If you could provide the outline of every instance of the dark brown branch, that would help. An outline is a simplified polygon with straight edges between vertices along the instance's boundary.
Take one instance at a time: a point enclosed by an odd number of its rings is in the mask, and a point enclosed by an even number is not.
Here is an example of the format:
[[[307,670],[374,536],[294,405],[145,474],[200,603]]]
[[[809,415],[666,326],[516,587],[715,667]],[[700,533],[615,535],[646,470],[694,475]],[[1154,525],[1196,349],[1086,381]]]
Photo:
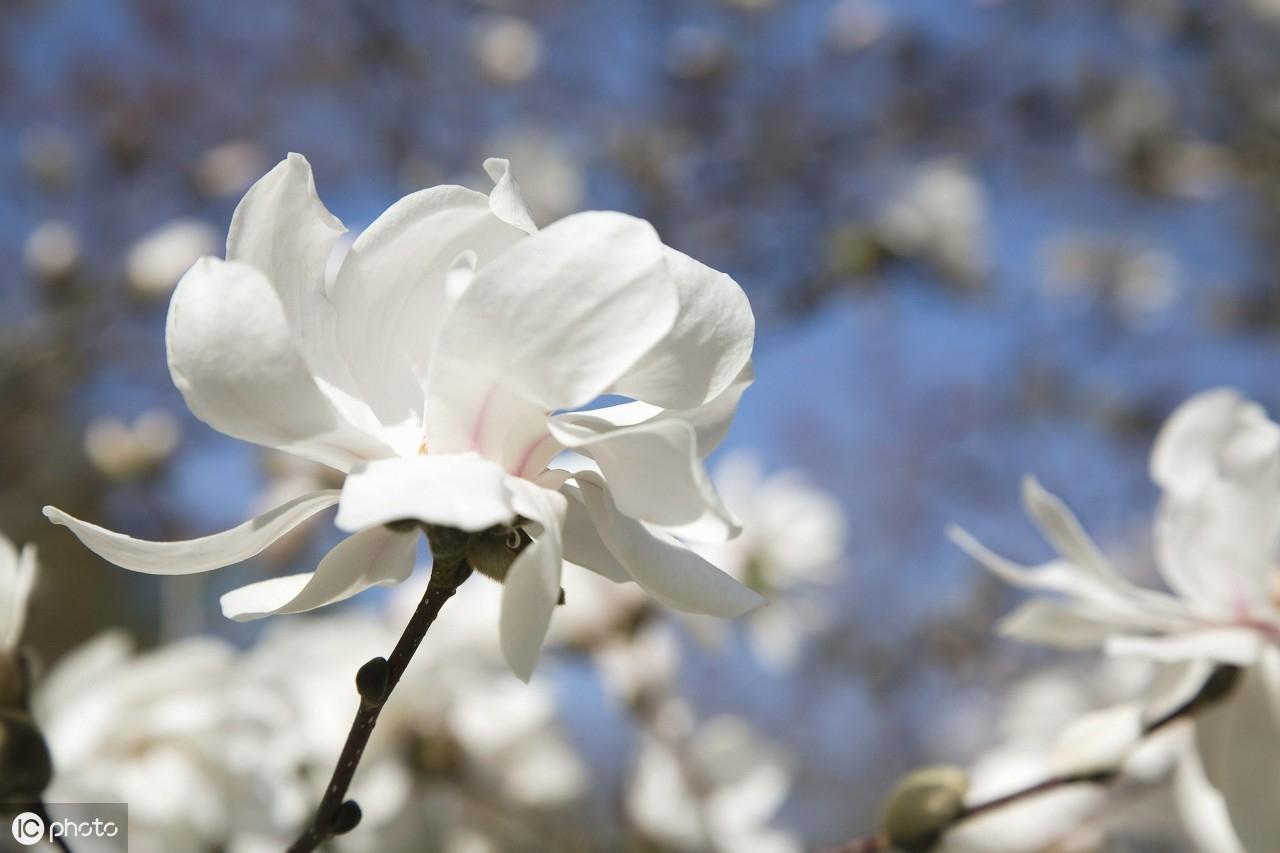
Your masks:
[[[1218,665],[1193,696],[1161,716],[1143,726],[1143,737],[1151,736],[1172,723],[1190,717],[1228,697],[1239,682],[1242,672],[1238,666]],[[1118,768],[1087,773],[1055,776],[1002,796],[970,806],[959,812],[948,826],[953,827],[961,822],[1014,804],[1022,800],[1065,787],[1082,784],[1107,785],[1115,781],[1122,773]],[[827,853],[888,853],[894,849],[885,834],[879,834],[855,839],[830,849]]]
[[[349,831],[359,823],[361,814],[358,805],[346,795],[382,709],[442,607],[471,573],[465,554],[466,535],[462,534],[459,549],[457,532],[433,529],[428,530],[434,558],[430,579],[422,599],[388,658],[375,658],[360,668],[356,680],[361,702],[327,787],[310,825],[288,849],[290,853],[308,853],[334,837]]]

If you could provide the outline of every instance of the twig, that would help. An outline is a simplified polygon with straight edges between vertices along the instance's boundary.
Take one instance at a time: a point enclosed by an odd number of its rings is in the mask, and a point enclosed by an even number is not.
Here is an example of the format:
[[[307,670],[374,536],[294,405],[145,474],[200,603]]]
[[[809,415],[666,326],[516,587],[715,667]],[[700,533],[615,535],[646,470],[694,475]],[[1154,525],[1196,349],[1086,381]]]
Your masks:
[[[288,853],[309,853],[333,837],[351,831],[360,822],[361,812],[355,801],[346,799],[347,792],[382,709],[440,610],[472,572],[464,552],[469,537],[457,531],[428,527],[427,534],[432,546],[433,564],[429,582],[422,599],[388,658],[374,658],[361,667],[356,676],[361,702],[325,792],[310,825],[288,849]]]
[[[1119,768],[1083,773],[1054,776],[1010,793],[964,808],[951,821],[949,826],[953,827],[961,822],[1014,804],[1022,800],[1069,786],[1084,784],[1107,785],[1115,781],[1122,773]],[[1142,737],[1149,737],[1179,719],[1189,718],[1229,696],[1239,681],[1242,671],[1238,666],[1218,665],[1193,696],[1160,717],[1143,726]],[[884,833],[858,838],[829,849],[826,853],[886,853],[894,849]]]

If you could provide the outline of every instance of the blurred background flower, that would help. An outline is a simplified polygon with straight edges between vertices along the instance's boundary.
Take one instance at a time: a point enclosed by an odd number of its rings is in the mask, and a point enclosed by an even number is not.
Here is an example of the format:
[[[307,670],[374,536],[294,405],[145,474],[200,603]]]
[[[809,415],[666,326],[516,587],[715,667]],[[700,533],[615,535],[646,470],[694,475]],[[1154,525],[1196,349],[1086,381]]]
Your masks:
[[[110,569],[38,515],[43,504],[151,539],[179,539],[226,527],[285,495],[324,486],[319,476],[223,438],[187,416],[163,363],[164,294],[194,254],[217,250],[234,204],[248,183],[292,149],[308,154],[334,212],[358,228],[405,192],[452,180],[484,191],[483,157],[510,156],[540,225],[574,210],[611,207],[651,219],[667,243],[729,273],[749,291],[759,324],[755,382],[713,468],[753,453],[761,473],[735,508],[777,532],[736,545],[769,554],[797,531],[787,511],[755,510],[780,476],[822,522],[777,559],[815,552],[772,578],[780,601],[707,645],[690,622],[660,616],[616,588],[567,590],[555,646],[534,682],[539,712],[501,721],[515,740],[452,733],[450,702],[505,695],[507,677],[468,639],[471,621],[493,630],[462,598],[495,608],[498,589],[477,577],[424,646],[422,665],[442,692],[404,685],[389,710],[386,751],[364,771],[367,839],[452,850],[611,849],[634,837],[661,848],[782,836],[806,847],[835,843],[874,826],[881,796],[904,770],[939,759],[967,765],[1012,737],[998,723],[1006,692],[1046,656],[994,638],[989,628],[1014,600],[944,539],[951,521],[1020,558],[1042,553],[1011,494],[1027,471],[1074,507],[1104,548],[1146,555],[1156,494],[1144,462],[1157,425],[1186,397],[1211,385],[1233,385],[1276,412],[1275,360],[1280,356],[1280,98],[1280,6],[1273,0],[1040,0],[1034,3],[847,0],[623,0],[608,4],[336,0],[249,7],[147,0],[22,0],[0,10],[0,120],[13,144],[0,148],[0,249],[15,272],[0,283],[0,531],[39,546],[45,567],[24,638],[45,665],[45,708],[95,745],[67,763],[58,786],[187,774],[208,743],[261,743],[264,724],[313,733],[269,750],[287,781],[262,798],[208,796],[232,821],[157,798],[148,819],[157,839],[226,837],[233,825],[262,850],[280,846],[266,803],[303,802],[327,768],[282,769],[349,721],[353,666],[386,648],[408,614],[399,599],[359,601],[331,618],[368,623],[345,644],[329,638],[329,616],[270,626],[226,624],[216,598],[247,581],[310,569],[334,543],[325,518],[224,577],[155,579]],[[764,736],[768,785],[752,782],[748,820],[697,838],[645,829],[629,787],[654,765],[653,709],[672,706],[691,755],[710,755],[716,719]],[[112,686],[101,704],[50,690],[107,627],[128,631],[101,665]],[[554,803],[526,803],[491,780],[504,762],[545,764]],[[171,672],[174,712],[138,685],[133,669]],[[242,770],[217,753],[201,790],[224,791]],[[184,654],[216,683],[256,685],[213,691],[184,677]],[[95,707],[158,722],[100,727]],[[939,723],[939,708],[971,708],[963,727]],[[476,657],[477,681],[437,673]],[[1151,571],[1149,556],[1136,557],[1131,578]],[[1101,688],[1088,705],[1118,700]]]

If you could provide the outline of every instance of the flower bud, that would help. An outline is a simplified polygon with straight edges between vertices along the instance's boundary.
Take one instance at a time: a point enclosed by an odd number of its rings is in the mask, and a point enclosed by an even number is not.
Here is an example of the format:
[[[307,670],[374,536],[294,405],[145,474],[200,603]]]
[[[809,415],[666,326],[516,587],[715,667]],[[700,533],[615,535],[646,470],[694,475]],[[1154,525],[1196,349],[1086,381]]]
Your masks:
[[[335,835],[345,834],[356,828],[362,819],[362,810],[354,800],[346,800],[340,806],[333,819],[332,830]]]
[[[382,657],[375,657],[361,666],[357,672],[356,679],[357,690],[364,701],[374,705],[380,705],[384,703],[390,691],[390,671],[388,661]]]
[[[474,535],[467,548],[467,557],[473,569],[499,582],[504,581],[508,571],[517,556],[531,541],[528,535],[520,529],[500,526],[491,528]]]
[[[908,853],[929,853],[942,835],[965,811],[964,799],[968,786],[967,774],[955,766],[939,765],[917,770],[900,779],[887,798],[882,821],[884,830],[893,848]]]
[[[37,800],[51,780],[53,773],[51,756],[44,738],[30,715],[22,711],[0,708],[0,801]]]

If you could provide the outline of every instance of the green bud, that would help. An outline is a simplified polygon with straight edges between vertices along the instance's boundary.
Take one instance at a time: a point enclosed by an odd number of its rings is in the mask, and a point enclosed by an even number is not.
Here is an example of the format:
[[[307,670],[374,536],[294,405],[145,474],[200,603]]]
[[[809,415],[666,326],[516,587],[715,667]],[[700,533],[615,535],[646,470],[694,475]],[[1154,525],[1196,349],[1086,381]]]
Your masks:
[[[892,846],[906,853],[928,853],[936,844],[943,833],[965,812],[964,799],[968,786],[967,776],[963,770],[954,766],[938,765],[917,770],[900,779],[888,796],[883,814],[883,829]]]
[[[52,779],[52,761],[46,742],[30,715],[22,711],[0,708],[0,801],[13,800],[37,800]]]
[[[496,526],[473,535],[467,549],[466,556],[473,569],[502,583],[515,559],[531,541],[527,533],[516,527]]]
[[[445,527],[434,525],[425,525],[424,529],[427,536],[433,560],[437,562],[451,562],[464,555],[471,538],[471,534],[455,528]]]

